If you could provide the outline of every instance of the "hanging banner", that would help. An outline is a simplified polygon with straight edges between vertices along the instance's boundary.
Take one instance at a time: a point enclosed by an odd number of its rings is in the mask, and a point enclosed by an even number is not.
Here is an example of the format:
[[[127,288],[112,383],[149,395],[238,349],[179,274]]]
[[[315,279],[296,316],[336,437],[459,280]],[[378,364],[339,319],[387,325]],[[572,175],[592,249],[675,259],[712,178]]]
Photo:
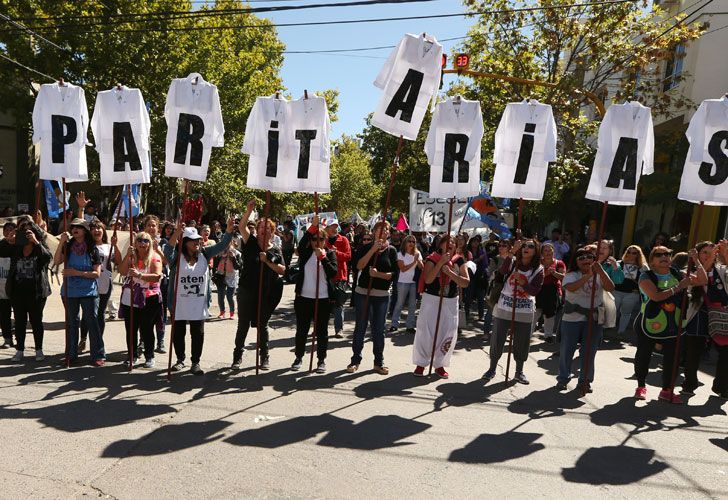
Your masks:
[[[418,36],[407,33],[390,55],[373,84],[384,91],[371,120],[372,125],[392,135],[410,140],[415,140],[430,102],[440,86],[442,58],[442,47],[433,36],[423,34]]]
[[[87,105],[83,88],[69,83],[60,84],[42,84],[35,102],[32,117],[33,131],[32,144],[40,144],[40,179],[51,180],[65,178],[66,182],[84,181],[88,180],[86,150],[89,121]]]
[[[149,142],[151,122],[140,89],[122,87],[104,91],[98,93],[91,123],[91,127],[100,161],[100,180],[102,186],[115,186],[129,184],[150,183],[150,147]]]
[[[411,232],[432,232],[436,233],[445,232],[447,229],[449,209],[450,208],[448,199],[444,198],[431,198],[427,192],[416,190],[410,187],[410,199],[409,224]],[[464,197],[457,198],[453,207],[453,213],[452,228],[457,229],[460,225],[467,209],[468,199]]]
[[[218,90],[216,86],[204,80],[199,73],[192,73],[187,77],[173,80],[169,89],[165,109],[165,118],[167,125],[165,171],[166,176],[183,178],[194,181],[206,181],[212,147],[224,147],[224,128]]]
[[[612,205],[630,206],[635,204],[637,187],[641,175],[648,175],[653,172],[654,152],[654,132],[650,108],[644,106],[635,101],[629,103],[610,105],[599,128],[598,139],[598,148],[585,198],[603,202],[608,202]]]
[[[686,133],[690,146],[686,159],[677,198],[695,203],[703,202],[707,205],[728,205],[728,136],[728,96],[720,99],[710,99],[703,101],[691,120]]]
[[[495,134],[494,162],[496,165],[491,195],[497,198],[521,198],[525,200],[541,200],[544,194],[549,162],[556,162],[556,150],[557,132],[551,106],[542,104],[533,98],[519,103],[508,103]]]
[[[294,220],[294,224],[296,228],[296,236],[298,242],[308,228],[315,214],[313,212],[308,214],[298,215]],[[335,212],[318,212],[320,224],[323,228],[333,223],[339,224],[337,216]]]

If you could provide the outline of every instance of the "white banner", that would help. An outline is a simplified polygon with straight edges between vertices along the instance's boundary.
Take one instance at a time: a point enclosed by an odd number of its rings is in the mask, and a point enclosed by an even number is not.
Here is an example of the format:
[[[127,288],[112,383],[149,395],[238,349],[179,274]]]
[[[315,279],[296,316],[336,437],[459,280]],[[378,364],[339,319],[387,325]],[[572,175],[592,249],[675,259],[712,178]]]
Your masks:
[[[314,216],[313,212],[308,214],[299,215],[295,218],[296,226],[296,236],[298,241],[302,236],[304,231],[306,231],[310,224]],[[319,218],[321,226],[324,227],[334,223],[338,224],[339,222],[335,212],[319,212]]]
[[[428,193],[410,188],[410,202],[409,219],[410,231],[415,232],[432,232],[436,233],[445,232],[447,229],[449,209],[450,208],[448,199],[442,198],[430,198]],[[467,198],[457,198],[453,206],[453,215],[451,227],[451,231],[455,231],[459,228],[466,210],[468,202]]]

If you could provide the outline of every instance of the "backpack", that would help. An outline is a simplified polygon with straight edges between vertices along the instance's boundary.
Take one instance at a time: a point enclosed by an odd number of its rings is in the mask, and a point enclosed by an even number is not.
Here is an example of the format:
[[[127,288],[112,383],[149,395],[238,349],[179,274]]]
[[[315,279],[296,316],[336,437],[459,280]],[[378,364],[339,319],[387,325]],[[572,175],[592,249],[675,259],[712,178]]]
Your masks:
[[[658,340],[664,340],[676,338],[678,334],[678,326],[683,316],[681,308],[682,304],[682,298],[685,291],[681,291],[664,301],[660,302],[656,302],[649,299],[643,302],[639,316],[639,324],[642,331],[646,336]],[[657,288],[658,283],[658,279],[656,274],[651,270],[644,272]],[[683,278],[679,271],[671,267],[670,270],[672,277],[679,281]]]

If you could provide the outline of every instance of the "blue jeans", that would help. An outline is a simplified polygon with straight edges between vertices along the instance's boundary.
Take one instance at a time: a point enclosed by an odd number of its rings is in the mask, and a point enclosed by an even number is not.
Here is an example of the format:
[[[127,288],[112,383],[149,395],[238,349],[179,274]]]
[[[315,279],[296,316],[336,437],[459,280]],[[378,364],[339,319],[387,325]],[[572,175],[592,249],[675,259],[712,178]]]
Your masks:
[[[230,287],[223,283],[217,287],[218,304],[220,312],[223,313],[225,312],[225,299],[227,299],[229,306],[230,312],[233,313],[235,312],[235,300],[236,287]]]
[[[493,312],[491,306],[485,305],[484,326],[483,330],[486,335],[490,333],[492,329],[493,319]]]
[[[356,319],[352,345],[353,353],[351,360],[351,364],[360,364],[362,360],[361,354],[363,349],[365,332],[369,323],[370,326],[373,346],[374,364],[380,366],[384,366],[383,353],[385,341],[384,332],[386,320],[386,316],[389,300],[388,296],[380,297],[370,296],[368,299],[368,311],[364,310],[367,299],[366,295],[354,292],[355,302]]]
[[[343,306],[334,306],[332,309],[332,314],[334,321],[334,329],[335,333],[339,333],[343,330],[344,316],[344,311]]]
[[[99,295],[99,299],[97,313],[97,320],[99,325],[99,329],[102,336],[103,336],[105,329],[105,312],[112,292],[111,288],[108,293]],[[82,320],[80,327],[80,331],[81,339],[85,341],[88,336],[88,331],[85,320]]]
[[[624,334],[629,327],[632,318],[632,314],[636,307],[640,302],[640,293],[635,293],[615,291],[614,294],[617,311],[619,315],[618,329],[617,330],[618,334]]]
[[[573,359],[577,346],[579,346],[580,358],[579,384],[584,383],[584,366],[586,346],[585,345],[588,332],[588,325],[586,320],[577,322],[562,321],[561,326],[560,360],[559,369],[559,373],[556,380],[561,383],[567,383],[571,377],[571,367]],[[594,321],[590,343],[589,367],[588,382],[591,383],[594,378],[594,362],[596,353],[601,343],[603,336],[603,328]]]
[[[94,297],[70,297],[65,299],[68,310],[69,326],[69,356],[72,360],[77,358],[78,354],[77,350],[79,338],[79,329],[80,323],[79,312],[82,311],[83,320],[87,329],[90,342],[90,352],[92,361],[94,361],[105,358],[105,354],[103,338],[98,321],[99,296]]]
[[[397,301],[393,312],[391,326],[398,329],[400,316],[405,303],[406,301],[408,314],[407,316],[406,327],[414,329],[416,326],[416,283],[397,283]]]

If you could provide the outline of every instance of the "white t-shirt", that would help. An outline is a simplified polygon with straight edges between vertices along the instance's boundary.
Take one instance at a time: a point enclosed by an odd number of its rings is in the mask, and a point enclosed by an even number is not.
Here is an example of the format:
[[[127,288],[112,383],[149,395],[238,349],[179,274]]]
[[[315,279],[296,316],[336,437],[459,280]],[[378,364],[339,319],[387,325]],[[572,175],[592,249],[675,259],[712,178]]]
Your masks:
[[[416,266],[414,266],[406,271],[400,271],[398,281],[400,283],[413,283]],[[404,254],[398,251],[397,258],[398,261],[403,261],[404,265],[406,266],[410,264],[415,260],[415,256],[410,254]]]
[[[305,264],[304,273],[304,279],[301,290],[301,296],[307,298],[316,299],[316,278],[317,258],[314,252]],[[322,267],[319,271],[319,283],[318,298],[328,298],[328,293],[325,270]]]
[[[581,271],[573,271],[566,274],[562,282],[562,285],[565,292],[565,301],[578,305],[589,310],[591,303],[591,295],[593,278],[591,278],[580,288],[575,292],[569,291],[566,285],[579,281],[582,277]],[[594,295],[594,307],[602,306],[603,300],[603,289],[601,279],[597,276],[596,285],[596,291]],[[563,313],[562,321],[575,322],[586,321],[586,315],[578,312]],[[597,319],[597,311],[593,311],[592,315],[595,320]]]
[[[98,295],[104,295],[108,293],[110,289],[112,281],[112,273],[108,268],[108,263],[111,252],[111,245],[107,244],[98,244],[96,247],[99,253],[101,260],[101,272],[99,278],[97,278]]]
[[[179,266],[179,281],[175,320],[199,321],[207,319],[209,315],[207,297],[208,282],[209,277],[208,264],[201,253],[194,265],[190,265],[182,254]]]

